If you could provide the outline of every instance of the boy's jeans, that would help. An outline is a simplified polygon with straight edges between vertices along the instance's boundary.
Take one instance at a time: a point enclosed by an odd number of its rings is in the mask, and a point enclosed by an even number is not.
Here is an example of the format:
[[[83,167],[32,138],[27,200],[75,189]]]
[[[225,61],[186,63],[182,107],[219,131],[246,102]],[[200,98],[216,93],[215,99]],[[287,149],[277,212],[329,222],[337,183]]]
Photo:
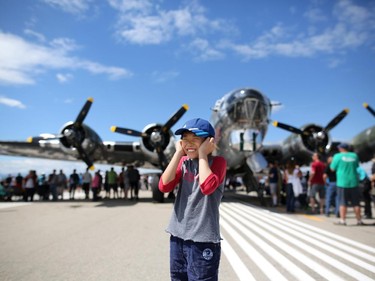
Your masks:
[[[171,235],[170,242],[170,273],[172,281],[190,281],[197,280],[218,281],[218,274],[221,252],[221,243],[202,243],[190,241],[191,240],[186,241]]]

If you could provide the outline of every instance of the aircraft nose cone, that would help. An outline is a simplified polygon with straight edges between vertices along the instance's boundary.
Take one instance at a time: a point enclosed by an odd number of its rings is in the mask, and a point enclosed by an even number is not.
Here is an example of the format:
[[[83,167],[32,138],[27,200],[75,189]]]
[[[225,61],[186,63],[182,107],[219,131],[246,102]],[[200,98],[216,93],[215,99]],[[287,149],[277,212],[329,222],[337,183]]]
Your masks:
[[[72,139],[73,134],[73,130],[69,129],[65,129],[63,133],[64,136],[70,139],[71,137]]]
[[[162,141],[162,137],[160,133],[161,132],[152,132],[151,134],[151,138],[152,142],[157,143],[161,142]]]
[[[317,136],[317,139],[322,140],[325,138],[325,134],[322,132],[318,132],[316,136]]]

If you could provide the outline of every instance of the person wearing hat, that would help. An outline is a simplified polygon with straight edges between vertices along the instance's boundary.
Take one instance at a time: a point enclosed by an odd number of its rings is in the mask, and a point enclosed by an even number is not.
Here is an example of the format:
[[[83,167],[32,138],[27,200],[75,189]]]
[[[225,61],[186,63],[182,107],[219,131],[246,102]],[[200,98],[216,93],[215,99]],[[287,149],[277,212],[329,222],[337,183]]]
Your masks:
[[[170,272],[171,280],[218,280],[218,271],[221,254],[219,214],[219,206],[223,195],[227,163],[223,157],[211,155],[215,148],[215,130],[209,122],[199,117],[186,122],[183,127],[177,130],[174,134],[181,135],[181,140],[176,143],[176,151],[160,179],[159,184],[160,191],[167,193],[172,191],[179,184],[178,191],[169,224],[166,230],[170,235]]]
[[[355,215],[357,220],[357,225],[362,225],[364,224],[361,219],[360,198],[359,179],[357,170],[359,166],[359,160],[358,155],[354,152],[349,151],[350,148],[348,144],[342,142],[338,147],[339,153],[336,153],[333,157],[330,167],[333,171],[336,171],[337,187],[337,192],[339,204],[340,219],[336,224],[342,225],[346,225],[346,216],[348,203],[350,202],[354,208]]]

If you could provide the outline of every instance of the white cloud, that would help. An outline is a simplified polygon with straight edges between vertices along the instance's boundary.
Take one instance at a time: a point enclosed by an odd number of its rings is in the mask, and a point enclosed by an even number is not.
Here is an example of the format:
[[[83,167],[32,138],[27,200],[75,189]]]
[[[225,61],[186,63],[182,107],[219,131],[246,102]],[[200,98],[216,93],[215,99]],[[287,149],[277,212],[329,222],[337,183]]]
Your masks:
[[[41,0],[51,6],[55,7],[56,8],[61,9],[66,12],[74,14],[80,14],[85,12],[90,9],[90,4],[93,0]]]
[[[198,38],[194,40],[189,44],[188,48],[192,51],[196,58],[196,60],[203,61],[216,60],[221,59],[225,57],[225,54],[217,49],[211,46],[209,41],[204,39]]]
[[[179,72],[175,71],[170,71],[162,72],[154,71],[152,74],[153,80],[158,83],[164,83],[164,82],[172,80],[179,76]]]
[[[173,31],[170,23],[171,19],[166,15],[156,16],[138,17],[138,16],[130,18],[128,23],[129,27],[122,28],[119,33],[122,38],[132,43],[143,44],[159,44],[170,40]]]
[[[72,79],[73,77],[73,75],[69,73],[66,74],[58,73],[56,75],[57,80],[61,83],[66,83]]]
[[[0,96],[0,104],[2,104],[11,107],[16,107],[21,109],[25,109],[26,107],[23,103],[17,100],[8,98],[3,96]]]
[[[73,103],[74,100],[70,98],[71,99],[67,98],[69,99],[65,99],[63,102],[66,104],[70,104]]]
[[[323,10],[320,6],[321,2],[317,1],[311,2],[311,7],[305,12],[298,10],[306,19],[308,26],[305,31],[298,29],[302,24],[286,26],[285,23],[277,23],[270,30],[265,32],[250,42],[239,42],[229,41],[225,35],[232,39],[238,32],[231,22],[227,20],[209,18],[206,10],[197,0],[183,1],[178,8],[168,10],[160,7],[164,0],[107,0],[109,6],[116,10],[118,14],[118,19],[116,25],[116,34],[121,41],[132,44],[147,45],[157,45],[169,43],[176,38],[181,39],[181,46],[188,46],[187,50],[191,51],[197,60],[201,61],[221,59],[225,57],[224,52],[232,51],[241,56],[244,60],[259,59],[271,56],[302,57],[309,57],[319,54],[344,54],[349,50],[374,43],[375,17],[374,6],[363,7],[357,2],[349,0],[334,1],[332,11]],[[91,0],[43,0],[48,4],[72,13],[84,13],[93,5]],[[31,78],[18,75],[18,80],[30,83]],[[215,38],[216,42],[212,41],[209,36],[217,33],[222,39]],[[297,14],[297,8],[293,6],[289,8],[291,14]],[[78,46],[71,45],[72,42],[64,42],[69,46],[73,48]],[[115,73],[112,78],[119,77]]]
[[[333,58],[329,60],[328,65],[329,68],[335,68],[342,64],[343,64],[343,60],[337,58]]]
[[[129,12],[148,13],[152,7],[152,5],[150,1],[146,0],[108,0],[108,2],[113,8],[122,12]]]
[[[74,51],[80,48],[76,43],[75,40],[68,38],[56,38],[51,41],[50,44],[51,45],[53,49],[59,50],[60,52],[65,53],[72,51]]]
[[[17,70],[10,69],[6,69],[0,66],[0,83],[7,84],[25,84],[23,85],[30,84],[34,84],[34,80],[28,75],[25,73],[21,72]],[[1,59],[0,57],[0,61],[1,63]]]
[[[355,28],[359,28],[361,29],[368,26],[373,30],[375,22],[374,13],[374,6],[370,9],[365,8],[355,4],[350,0],[342,0],[337,2],[337,4],[334,8],[333,14],[342,22],[351,25]]]
[[[117,26],[117,33],[122,40],[129,43],[145,45],[148,44],[161,44],[172,40],[175,36],[191,38],[200,34],[205,34],[219,31],[224,32],[234,27],[231,24],[222,20],[211,20],[206,17],[204,8],[196,1],[191,1],[186,5],[174,10],[162,10],[156,3],[149,1],[121,1],[109,0],[110,5],[119,11],[119,19]]]
[[[316,7],[314,7],[305,12],[304,15],[307,19],[313,22],[319,22],[327,20],[327,18],[323,11]]]
[[[24,32],[27,35],[34,37],[39,41],[42,42],[46,42],[46,39],[44,35],[40,33],[34,31],[30,29],[25,29]]]
[[[323,53],[328,54],[334,54],[338,53],[345,54],[346,51],[362,46],[373,44],[375,39],[375,10],[370,11],[347,0],[337,2],[333,12],[334,17],[330,19],[331,25],[323,28],[319,26],[310,25],[304,33],[294,31],[295,28],[289,28],[280,23],[251,42],[247,44],[242,44],[227,42],[221,46],[229,49],[240,55],[246,60],[263,58],[273,55],[277,55],[291,57],[308,57]],[[320,10],[316,9],[311,9],[305,15],[310,21],[314,22],[326,20],[326,16],[322,14]]]
[[[0,83],[9,84],[34,84],[36,76],[50,69],[67,69],[74,70],[78,69],[87,71],[94,74],[106,74],[112,79],[117,79],[131,77],[132,73],[126,69],[112,66],[107,66],[94,62],[74,57],[70,53],[79,48],[73,40],[66,38],[61,38],[55,39],[48,45],[38,44],[27,41],[21,37],[8,33],[4,33],[0,31]]]
[[[81,61],[75,61],[75,67],[81,68],[87,70],[92,73],[97,74],[106,74],[108,75],[110,79],[115,80],[120,79],[126,77],[131,77],[132,73],[127,70],[122,68],[116,67],[105,66],[95,62],[83,60],[79,60]]]

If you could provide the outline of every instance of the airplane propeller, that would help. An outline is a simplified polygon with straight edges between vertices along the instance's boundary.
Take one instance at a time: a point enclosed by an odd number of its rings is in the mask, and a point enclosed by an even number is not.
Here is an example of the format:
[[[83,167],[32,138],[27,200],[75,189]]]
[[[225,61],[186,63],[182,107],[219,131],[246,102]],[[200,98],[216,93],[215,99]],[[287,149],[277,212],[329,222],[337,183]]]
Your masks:
[[[328,132],[329,131],[333,128],[345,118],[345,116],[349,113],[349,109],[345,109],[342,111],[331,120],[326,126],[323,130],[324,132]]]
[[[122,134],[129,135],[137,137],[147,137],[148,135],[139,131],[133,130],[126,128],[124,128],[113,126],[111,127],[111,131],[116,132]]]
[[[83,122],[87,115],[90,109],[93,102],[93,98],[88,98],[88,99],[82,108],[72,126],[64,129],[62,138],[66,139],[70,145],[76,148],[80,156],[90,169],[90,170],[94,170],[93,162],[82,146],[82,143],[85,137],[83,128],[82,127]]]
[[[350,109],[344,109],[337,115],[323,128],[316,125],[312,125],[308,126],[302,130],[286,124],[275,121],[273,123],[274,126],[291,132],[297,134],[301,136],[304,143],[310,150],[317,151],[321,153],[325,152],[325,148],[328,143],[328,137],[327,133],[343,120],[348,113]]]
[[[88,98],[88,99],[79,113],[73,125],[76,126],[81,126],[89,111],[93,102],[93,98]]]
[[[274,121],[272,124],[276,127],[278,127],[291,132],[296,134],[301,135],[303,134],[303,131],[295,127],[282,123],[278,122],[279,121]]]
[[[180,109],[171,116],[165,124],[161,126],[157,125],[145,130],[145,132],[141,132],[136,130],[114,126],[111,127],[111,131],[127,135],[138,137],[142,137],[146,147],[156,152],[158,156],[159,164],[163,171],[168,164],[167,159],[164,153],[164,149],[167,147],[169,140],[169,135],[168,133],[171,128],[182,116],[188,109],[188,105],[184,104]]]
[[[369,105],[367,103],[363,103],[363,105],[375,118],[375,110]]]
[[[31,143],[37,143],[42,140],[48,140],[59,139],[65,146],[72,147],[76,148],[81,159],[86,163],[90,170],[94,170],[93,162],[85,150],[83,149],[82,144],[85,138],[85,132],[82,126],[83,122],[87,115],[93,102],[93,98],[88,98],[88,99],[82,108],[74,122],[64,128],[61,134],[53,136],[53,135],[48,136],[30,137],[27,141]]]

